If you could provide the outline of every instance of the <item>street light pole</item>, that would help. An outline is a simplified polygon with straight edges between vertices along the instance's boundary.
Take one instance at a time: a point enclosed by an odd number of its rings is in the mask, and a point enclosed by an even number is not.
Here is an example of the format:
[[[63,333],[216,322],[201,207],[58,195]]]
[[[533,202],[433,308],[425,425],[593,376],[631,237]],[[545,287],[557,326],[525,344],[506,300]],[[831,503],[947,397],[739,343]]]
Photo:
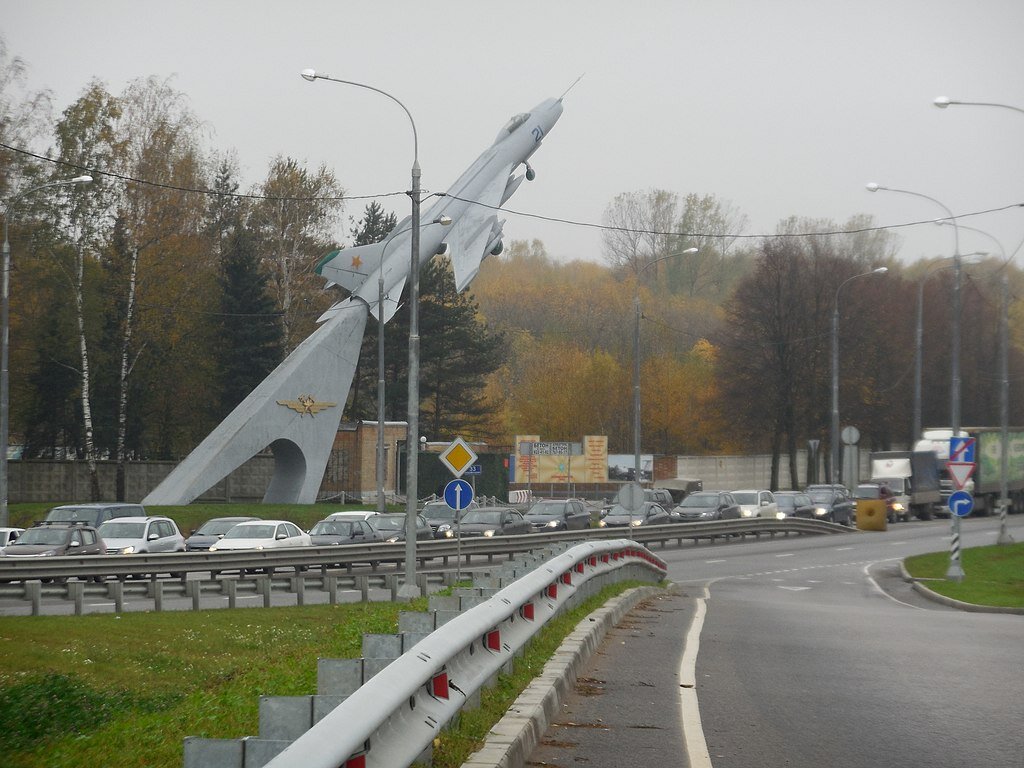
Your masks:
[[[1024,108],[1014,106],[1000,103],[982,102],[975,102],[952,100],[947,97],[938,97],[933,100],[933,104],[939,108],[944,109],[952,105],[984,106],[1002,108],[1018,112],[1024,114]]]
[[[961,377],[960,364],[962,301],[961,295],[962,269],[959,241],[959,226],[955,216],[950,209],[937,199],[918,192],[881,186],[875,183],[870,183],[865,186],[871,192],[882,190],[896,192],[926,199],[939,206],[945,211],[954,231],[954,270],[952,339],[951,344],[951,428],[953,437],[960,437],[961,405]],[[951,513],[953,532],[952,531],[950,564],[946,577],[956,581],[962,581],[964,574],[960,561],[960,517]]]
[[[679,252],[670,254],[651,260],[636,272],[636,282],[634,298],[634,313],[635,317],[633,349],[633,424],[634,470],[634,481],[638,483],[642,481],[641,470],[641,411],[640,380],[640,327],[641,315],[640,292],[640,275],[653,265],[671,258],[696,253],[699,249],[695,246]]]
[[[19,201],[26,196],[42,189],[50,187],[88,183],[94,179],[88,175],[82,175],[69,179],[45,183],[25,190],[9,199],[4,206],[4,236],[2,250],[2,295],[0,295],[0,527],[7,527],[9,523],[9,510],[8,506],[9,486],[8,477],[9,415],[9,318],[10,292],[11,250],[9,240],[9,223],[12,211]]]
[[[833,484],[838,484],[842,482],[839,441],[839,355],[838,351],[839,341],[839,298],[842,288],[853,279],[887,273],[887,267],[879,267],[870,271],[854,275],[846,279],[837,287],[834,298],[832,321],[832,387],[831,410],[831,466],[830,479]]]
[[[380,94],[395,102],[407,115],[413,132],[414,156],[411,172],[411,245],[409,281],[410,327],[408,377],[407,458],[406,507],[405,580],[399,591],[399,597],[409,599],[419,596],[419,590],[416,584],[416,526],[417,502],[419,381],[419,273],[420,185],[421,171],[418,160],[418,138],[415,123],[410,112],[400,100],[384,90],[359,82],[335,78],[312,69],[306,69],[301,72],[303,79],[312,82],[318,79],[364,88]]]

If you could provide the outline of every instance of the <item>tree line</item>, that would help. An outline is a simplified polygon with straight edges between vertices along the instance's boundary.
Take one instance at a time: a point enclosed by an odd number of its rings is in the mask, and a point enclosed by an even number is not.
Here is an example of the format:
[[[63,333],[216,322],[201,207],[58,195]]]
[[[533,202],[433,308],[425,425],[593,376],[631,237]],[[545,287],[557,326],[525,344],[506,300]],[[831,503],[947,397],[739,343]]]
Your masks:
[[[643,451],[661,454],[769,452],[792,455],[811,438],[829,444],[831,315],[839,306],[842,423],[856,424],[873,449],[910,441],[915,312],[921,294],[925,323],[923,402],[924,425],[948,423],[951,271],[941,259],[907,265],[895,261],[896,237],[858,216],[844,223],[787,218],[770,237],[746,237],[743,212],[715,196],[649,190],[619,194],[606,208],[604,245],[591,261],[558,264],[539,241],[516,241],[484,262],[470,293],[457,294],[444,258],[426,264],[421,279],[421,429],[431,441],[460,435],[507,446],[521,432],[572,442],[587,434],[608,434],[611,452],[632,452],[632,379],[635,303],[639,301]],[[189,451],[306,336],[339,293],[325,290],[313,267],[329,249],[381,241],[395,225],[395,215],[371,202],[339,237],[346,215],[344,187],[333,171],[279,155],[270,162],[264,181],[243,190],[236,156],[205,148],[201,122],[167,81],[140,78],[115,95],[95,81],[62,114],[53,118],[48,94],[24,91],[24,64],[0,46],[0,193],[0,200],[18,199],[16,210],[3,210],[11,231],[11,440],[29,457],[69,457],[81,460],[179,458]],[[992,261],[970,266],[964,282],[963,423],[998,424],[998,326],[1001,309],[994,276],[1007,272],[1015,289],[1021,285],[1018,270]],[[405,420],[408,316],[404,308],[385,327],[386,419]],[[377,419],[377,324],[370,322],[343,419]],[[1021,382],[1021,306],[1012,304],[1011,382]],[[88,188],[40,185],[86,171],[95,176]],[[852,281],[836,294],[846,279],[878,266],[889,267],[886,276]]]

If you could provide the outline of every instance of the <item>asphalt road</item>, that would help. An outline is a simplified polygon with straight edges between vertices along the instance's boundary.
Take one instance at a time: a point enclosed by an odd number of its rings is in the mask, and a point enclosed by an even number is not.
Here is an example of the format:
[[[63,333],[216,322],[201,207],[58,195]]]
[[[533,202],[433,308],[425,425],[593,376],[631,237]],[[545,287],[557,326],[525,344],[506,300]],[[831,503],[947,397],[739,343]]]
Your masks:
[[[888,531],[833,537],[810,537],[660,550],[680,594],[639,607],[610,635],[582,674],[581,683],[527,765],[629,766],[646,764],[724,768],[778,766],[907,767],[1011,766],[1024,761],[1024,616],[963,612],[923,599],[898,578],[897,562],[907,555],[948,549],[948,521],[891,525]],[[964,520],[965,547],[994,543],[998,519]],[[1015,540],[1024,542],[1024,518],[1009,518]],[[699,716],[686,718],[680,709],[693,694]],[[689,674],[684,653],[688,647],[696,666]]]

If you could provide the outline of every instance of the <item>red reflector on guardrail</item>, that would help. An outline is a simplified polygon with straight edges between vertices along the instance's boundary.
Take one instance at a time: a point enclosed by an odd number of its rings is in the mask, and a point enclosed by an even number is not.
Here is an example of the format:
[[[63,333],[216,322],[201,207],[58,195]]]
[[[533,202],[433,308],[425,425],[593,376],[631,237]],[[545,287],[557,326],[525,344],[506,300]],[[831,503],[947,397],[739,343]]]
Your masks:
[[[345,768],[366,768],[366,755],[360,755],[348,759],[345,764]]]
[[[579,562],[575,565],[575,569],[577,572],[582,574],[584,571],[584,564],[581,560],[581,562]]]
[[[436,698],[449,700],[449,687],[448,676],[446,672],[441,672],[433,677],[431,681],[431,693]]]
[[[546,589],[546,594],[548,598],[553,599],[557,599],[557,583],[551,583]]]
[[[487,633],[485,637],[485,644],[488,649],[495,652],[500,651],[501,647],[500,630],[494,630]]]
[[[567,571],[560,576],[560,581],[565,584],[571,585],[572,582],[571,577],[571,572]]]
[[[520,613],[523,618],[530,621],[533,621],[535,616],[534,605],[532,602],[527,602],[522,605],[520,609]]]

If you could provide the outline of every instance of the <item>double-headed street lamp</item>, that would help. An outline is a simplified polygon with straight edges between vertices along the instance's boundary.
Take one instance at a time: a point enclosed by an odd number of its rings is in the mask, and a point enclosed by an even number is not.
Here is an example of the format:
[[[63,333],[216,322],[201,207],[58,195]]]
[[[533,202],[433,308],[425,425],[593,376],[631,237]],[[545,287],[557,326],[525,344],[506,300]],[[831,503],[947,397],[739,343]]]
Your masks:
[[[7,527],[9,523],[8,496],[8,461],[7,457],[9,440],[9,315],[11,252],[8,235],[11,212],[22,198],[39,190],[50,187],[89,183],[94,179],[88,175],[81,175],[69,179],[50,182],[27,189],[8,199],[4,207],[4,237],[2,249],[2,297],[0,297],[0,527]]]
[[[377,431],[376,476],[377,503],[376,508],[378,513],[384,513],[386,509],[385,492],[384,488],[386,472],[385,463],[385,443],[384,436],[385,408],[384,325],[383,321],[385,296],[383,267],[388,247],[397,235],[405,233],[408,229],[390,234],[381,251],[381,268],[378,273],[378,366],[377,411],[378,418]],[[448,215],[442,215],[425,225],[438,224],[448,227],[453,221]]]
[[[903,193],[928,200],[942,208],[946,213],[954,232],[954,270],[952,338],[951,343],[951,428],[953,437],[960,437],[961,405],[961,376],[960,363],[962,300],[961,296],[962,270],[959,240],[959,226],[955,216],[950,209],[938,200],[925,194],[907,190],[885,187],[872,182],[865,186],[871,192],[882,190]],[[957,581],[962,580],[964,575],[960,562],[960,519],[958,515],[951,515],[953,522],[953,531],[951,543],[951,561],[946,577]]]
[[[634,299],[635,321],[633,351],[634,355],[633,382],[633,431],[634,453],[634,481],[638,483],[642,481],[641,472],[641,408],[640,385],[640,324],[641,316],[640,293],[640,276],[650,267],[667,259],[695,253],[700,249],[692,247],[679,252],[659,257],[650,261],[637,271],[635,276],[636,284]]]
[[[888,269],[883,266],[870,271],[853,275],[840,283],[835,292],[833,307],[832,326],[832,373],[831,448],[831,482],[835,484],[841,483],[843,479],[841,469],[839,439],[839,426],[840,422],[839,413],[839,299],[842,288],[851,281],[860,278],[886,273]]]
[[[306,81],[313,82],[319,79],[359,87],[379,93],[399,105],[408,117],[413,132],[414,156],[411,172],[411,249],[409,283],[410,325],[408,387],[407,445],[406,514],[405,581],[399,591],[399,597],[410,598],[420,596],[415,580],[418,451],[419,367],[419,257],[420,227],[420,185],[421,171],[418,161],[418,139],[415,123],[410,112],[400,100],[384,90],[359,82],[335,78],[312,69],[304,69],[300,74]]]

